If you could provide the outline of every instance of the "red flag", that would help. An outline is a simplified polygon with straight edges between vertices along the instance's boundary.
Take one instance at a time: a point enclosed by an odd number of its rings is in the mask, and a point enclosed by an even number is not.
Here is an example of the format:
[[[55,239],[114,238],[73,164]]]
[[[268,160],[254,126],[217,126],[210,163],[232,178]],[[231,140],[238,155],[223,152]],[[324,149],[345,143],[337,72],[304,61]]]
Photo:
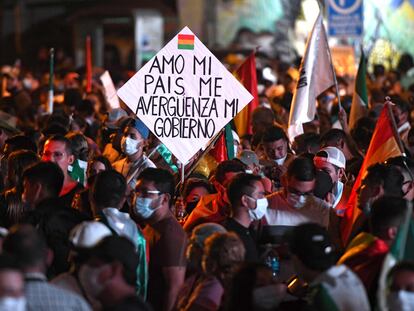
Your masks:
[[[86,59],[86,92],[88,93],[92,91],[92,64],[91,45],[91,41],[90,36],[87,36],[86,39],[86,51],[85,55]]]
[[[357,178],[355,182],[348,202],[346,208],[344,218],[341,225],[342,240],[345,246],[348,241],[352,230],[353,225],[361,212],[356,206],[357,202],[357,189],[360,187],[361,183],[367,172],[368,167],[374,164],[383,162],[392,157],[401,156],[402,152],[398,139],[398,135],[394,129],[391,113],[390,104],[386,103],[383,108],[377,123],[367,152]]]
[[[248,91],[250,92],[254,99],[239,113],[238,113],[234,119],[234,123],[238,134],[241,137],[246,134],[252,134],[251,116],[254,109],[259,106],[259,102],[257,86],[256,64],[255,59],[255,53],[253,52],[243,63],[234,74]]]
[[[213,149],[209,151],[211,152],[210,153],[218,163],[222,162],[223,161],[228,160],[227,152],[226,139],[224,131],[223,131],[217,141]]]

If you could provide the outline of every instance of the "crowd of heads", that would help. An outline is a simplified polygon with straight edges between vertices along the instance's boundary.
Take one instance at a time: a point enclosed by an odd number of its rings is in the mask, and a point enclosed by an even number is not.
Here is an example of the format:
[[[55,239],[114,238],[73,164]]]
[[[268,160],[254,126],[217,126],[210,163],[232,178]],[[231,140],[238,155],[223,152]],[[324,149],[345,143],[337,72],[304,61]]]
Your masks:
[[[414,309],[414,256],[397,263],[385,276],[385,288],[380,279],[384,263],[403,227],[409,224],[414,196],[414,132],[412,128],[414,84],[404,85],[414,68],[404,55],[404,63],[393,72],[377,64],[367,78],[369,100],[365,113],[353,124],[348,124],[352,99],[352,77],[338,77],[341,106],[334,88],[327,89],[317,100],[317,113],[314,120],[303,125],[304,133],[290,141],[287,132],[291,103],[299,75],[298,68],[260,54],[257,69],[260,104],[251,115],[251,131],[240,136],[233,130],[234,155],[223,161],[214,158],[214,145],[195,155],[187,165],[183,177],[176,159],[149,130],[142,121],[125,107],[112,109],[106,99],[97,68],[90,92],[86,92],[81,72],[64,71],[56,73],[53,113],[47,113],[48,101],[45,74],[23,67],[3,67],[1,75],[0,122],[0,250],[0,310],[49,309],[106,310],[300,310],[307,308],[322,310],[368,310],[379,307],[381,292],[390,311]],[[390,96],[396,138],[402,144],[401,156],[389,157],[364,168],[363,164],[386,96]],[[351,208],[354,219],[346,236],[344,230]],[[407,249],[412,248],[414,241],[406,237]],[[267,80],[264,70],[272,73],[273,81]],[[123,78],[115,81],[118,87],[127,80]],[[331,304],[319,300],[324,294]],[[228,63],[228,68],[232,69],[240,65]]]

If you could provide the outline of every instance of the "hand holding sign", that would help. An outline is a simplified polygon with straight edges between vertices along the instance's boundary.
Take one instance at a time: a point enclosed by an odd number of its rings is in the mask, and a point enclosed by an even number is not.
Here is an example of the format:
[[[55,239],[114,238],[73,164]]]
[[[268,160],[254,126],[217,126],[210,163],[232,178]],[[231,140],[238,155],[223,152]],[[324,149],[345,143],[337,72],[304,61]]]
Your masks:
[[[217,59],[189,29],[186,27],[175,37],[119,90],[118,95],[128,106],[146,125],[154,134],[177,158],[181,163],[185,163],[201,148],[205,147],[210,139],[216,134],[239,112],[252,100],[252,96]]]

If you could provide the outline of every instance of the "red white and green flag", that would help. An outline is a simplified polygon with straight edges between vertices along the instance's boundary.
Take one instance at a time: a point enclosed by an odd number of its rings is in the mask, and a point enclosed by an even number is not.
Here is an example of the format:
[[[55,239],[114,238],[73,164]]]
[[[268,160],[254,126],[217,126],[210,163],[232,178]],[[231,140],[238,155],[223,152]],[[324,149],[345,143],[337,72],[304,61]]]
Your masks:
[[[349,128],[353,128],[356,124],[357,120],[367,114],[368,100],[368,94],[366,80],[366,60],[363,51],[361,51],[361,56],[357,74],[355,82],[354,92],[351,107],[349,121]]]

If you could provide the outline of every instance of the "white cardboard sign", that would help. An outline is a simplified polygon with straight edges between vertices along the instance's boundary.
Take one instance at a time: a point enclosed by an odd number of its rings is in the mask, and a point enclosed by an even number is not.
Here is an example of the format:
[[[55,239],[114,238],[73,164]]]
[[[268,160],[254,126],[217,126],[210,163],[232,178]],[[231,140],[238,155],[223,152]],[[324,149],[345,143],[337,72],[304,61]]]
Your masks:
[[[120,108],[120,104],[119,99],[117,95],[116,90],[110,75],[108,71],[105,71],[100,77],[100,79],[102,83],[105,90],[105,93],[106,99],[112,109]]]
[[[220,62],[191,31],[187,26],[162,49],[129,80],[118,90],[118,95],[125,103],[146,125],[150,130],[176,157],[182,163],[187,163],[198,150],[206,146],[211,139],[254,98],[243,86]]]

